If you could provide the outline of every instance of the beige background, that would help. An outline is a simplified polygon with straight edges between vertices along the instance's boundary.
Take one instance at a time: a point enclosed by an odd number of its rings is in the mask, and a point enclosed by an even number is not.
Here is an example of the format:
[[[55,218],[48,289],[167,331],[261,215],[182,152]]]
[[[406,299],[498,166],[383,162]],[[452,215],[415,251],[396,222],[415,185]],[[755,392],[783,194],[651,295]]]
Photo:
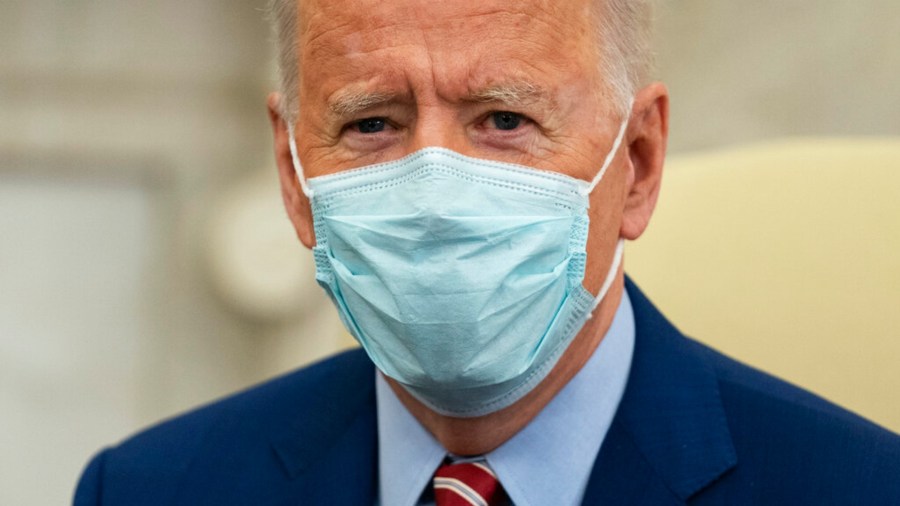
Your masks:
[[[627,246],[626,269],[682,331],[744,361],[790,380],[896,430],[900,429],[900,311],[900,218],[900,138],[788,138],[672,158],[653,222],[641,239]]]
[[[279,208],[263,102],[275,79],[268,30],[261,17],[262,0],[160,0],[152,2],[13,0],[0,6],[0,504],[65,504],[82,465],[91,453],[146,424],[305,363],[346,344],[332,311],[312,282],[308,253],[297,247]],[[679,0],[666,3],[659,19],[659,73],[670,85],[673,99],[672,152],[676,154],[736,144],[799,136],[860,135],[900,136],[900,33],[896,29],[900,4],[886,0],[702,1]],[[860,363],[847,373],[865,375],[868,364]],[[897,338],[897,327],[886,329],[884,338]]]

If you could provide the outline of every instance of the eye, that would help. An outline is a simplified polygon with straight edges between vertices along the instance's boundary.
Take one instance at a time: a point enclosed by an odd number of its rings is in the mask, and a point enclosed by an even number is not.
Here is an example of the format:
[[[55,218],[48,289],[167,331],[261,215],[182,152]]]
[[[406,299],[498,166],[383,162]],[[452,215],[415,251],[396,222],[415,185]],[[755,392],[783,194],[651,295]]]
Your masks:
[[[491,121],[498,130],[514,130],[520,126],[523,120],[523,116],[517,113],[506,111],[499,111],[491,114]]]
[[[385,129],[386,123],[385,118],[376,117],[371,118],[366,118],[351,125],[351,127],[356,129],[359,132],[363,134],[369,134],[381,132]]]

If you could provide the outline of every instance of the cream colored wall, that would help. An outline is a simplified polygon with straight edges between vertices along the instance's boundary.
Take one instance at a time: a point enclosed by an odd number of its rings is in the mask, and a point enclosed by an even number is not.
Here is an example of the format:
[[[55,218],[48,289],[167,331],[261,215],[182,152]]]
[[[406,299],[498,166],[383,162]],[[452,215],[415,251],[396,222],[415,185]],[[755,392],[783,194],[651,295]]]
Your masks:
[[[900,431],[900,300],[900,166],[900,138],[848,138],[830,137],[783,140],[670,157],[664,191],[651,225],[640,240],[627,246],[626,270],[683,332],[743,361],[812,390],[895,431]]]
[[[263,103],[274,81],[268,31],[260,16],[263,0],[118,2],[110,0],[32,0],[0,3],[0,184],[6,190],[26,187],[34,199],[4,199],[6,215],[29,219],[0,221],[0,287],[44,287],[26,297],[4,292],[0,321],[15,322],[15,331],[0,330],[0,504],[63,504],[88,453],[146,424],[345,346],[333,314],[309,278],[309,254],[293,247],[294,239],[279,209]],[[900,32],[894,29],[900,5],[890,1],[742,1],[668,1],[660,24],[660,74],[670,85],[673,97],[672,152],[802,134],[900,135],[900,72]],[[117,283],[90,283],[77,274],[89,272]],[[22,259],[36,254],[37,247],[52,269]],[[111,299],[121,306],[114,323],[106,319]],[[103,239],[75,247],[73,242],[96,236]],[[52,212],[73,214],[69,220],[54,220]],[[59,205],[35,209],[44,198]],[[58,284],[71,288],[46,295]],[[267,224],[252,227],[254,215]]]

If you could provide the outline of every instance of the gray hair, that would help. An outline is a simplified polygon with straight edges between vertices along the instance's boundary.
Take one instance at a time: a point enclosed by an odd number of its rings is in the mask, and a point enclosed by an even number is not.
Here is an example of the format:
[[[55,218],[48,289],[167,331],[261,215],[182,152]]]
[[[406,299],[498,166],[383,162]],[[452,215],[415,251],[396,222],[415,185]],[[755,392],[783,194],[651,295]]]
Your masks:
[[[619,113],[625,115],[631,99],[638,88],[648,80],[653,66],[653,55],[651,51],[652,25],[652,0],[593,0],[599,11],[600,26],[599,31],[605,43],[600,46],[604,49],[600,56],[601,75],[607,76],[608,92]],[[301,0],[269,0],[268,18],[272,25],[277,45],[281,95],[280,114],[290,124],[295,123],[299,110],[298,96],[299,77],[299,55],[297,49],[298,25],[298,5]]]

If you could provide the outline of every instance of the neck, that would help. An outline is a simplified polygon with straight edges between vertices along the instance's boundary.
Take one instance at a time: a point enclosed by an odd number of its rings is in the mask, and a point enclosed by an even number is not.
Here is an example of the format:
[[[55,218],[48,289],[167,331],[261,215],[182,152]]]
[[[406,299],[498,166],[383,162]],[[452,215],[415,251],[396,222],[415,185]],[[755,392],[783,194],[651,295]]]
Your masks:
[[[490,452],[511,438],[529,423],[581,369],[602,341],[611,324],[619,305],[624,287],[624,279],[621,269],[613,284],[590,320],[585,324],[549,374],[537,387],[513,405],[496,412],[473,418],[459,418],[440,415],[422,404],[391,378],[387,378],[388,384],[409,411],[448,451],[457,455],[480,455]]]

